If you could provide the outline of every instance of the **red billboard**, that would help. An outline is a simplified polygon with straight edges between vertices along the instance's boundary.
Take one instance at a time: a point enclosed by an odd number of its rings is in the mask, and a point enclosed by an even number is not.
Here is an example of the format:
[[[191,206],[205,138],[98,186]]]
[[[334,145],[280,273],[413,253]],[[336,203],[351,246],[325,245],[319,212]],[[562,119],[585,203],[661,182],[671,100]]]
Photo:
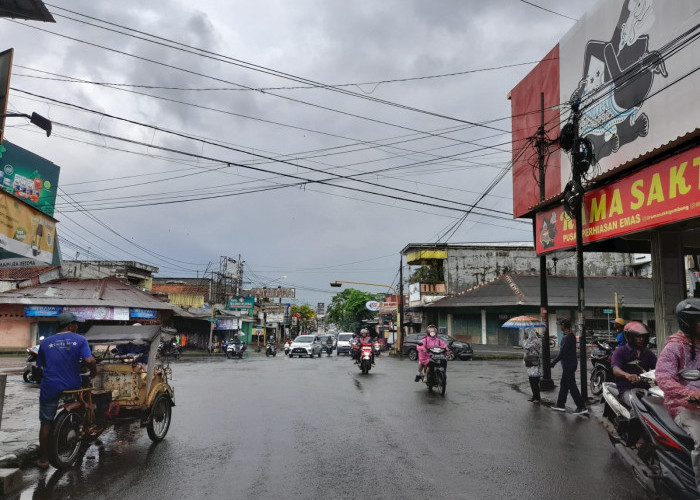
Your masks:
[[[700,145],[601,187],[585,193],[582,211],[582,228],[584,244],[620,236],[687,219],[700,217]],[[536,213],[536,252],[539,254],[574,247],[576,243],[575,222],[563,211],[563,206]]]

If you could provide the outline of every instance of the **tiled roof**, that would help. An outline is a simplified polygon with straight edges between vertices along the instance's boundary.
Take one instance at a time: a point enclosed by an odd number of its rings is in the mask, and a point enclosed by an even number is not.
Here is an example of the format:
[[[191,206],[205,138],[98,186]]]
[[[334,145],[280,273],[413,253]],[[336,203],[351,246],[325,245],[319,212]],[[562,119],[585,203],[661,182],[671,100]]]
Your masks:
[[[458,294],[446,297],[428,305],[425,307],[471,307],[519,305],[540,306],[540,275],[505,274],[490,282],[475,286]],[[652,280],[648,278],[626,277],[586,277],[584,281],[585,301],[586,307],[611,307],[614,302],[614,292],[624,295],[625,306],[632,308],[653,308]],[[548,303],[550,307],[576,307],[578,302],[577,281],[576,276],[547,276]]]

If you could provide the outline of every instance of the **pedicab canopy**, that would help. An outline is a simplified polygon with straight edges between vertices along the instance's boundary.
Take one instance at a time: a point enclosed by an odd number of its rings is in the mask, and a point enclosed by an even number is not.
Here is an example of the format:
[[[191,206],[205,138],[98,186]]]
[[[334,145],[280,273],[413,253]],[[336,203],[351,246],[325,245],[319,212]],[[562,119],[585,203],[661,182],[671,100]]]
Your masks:
[[[173,337],[172,330],[167,330],[158,325],[94,325],[84,335],[90,345],[99,344],[123,344],[130,343],[150,346],[148,357],[147,372],[147,385],[146,394],[150,394],[156,359],[158,344],[162,337],[167,340]]]

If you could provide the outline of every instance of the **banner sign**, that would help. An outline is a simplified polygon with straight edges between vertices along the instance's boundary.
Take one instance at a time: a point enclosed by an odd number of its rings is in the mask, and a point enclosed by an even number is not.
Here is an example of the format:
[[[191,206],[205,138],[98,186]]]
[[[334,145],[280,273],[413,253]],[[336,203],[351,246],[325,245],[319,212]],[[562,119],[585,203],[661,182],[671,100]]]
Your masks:
[[[130,308],[129,309],[129,313],[131,318],[147,319],[157,319],[157,311],[154,309]]]
[[[582,228],[584,244],[628,234],[683,220],[700,216],[700,145],[602,187],[585,193],[582,211]],[[574,247],[576,243],[575,222],[565,214],[561,205],[551,210],[537,213],[536,220],[537,235],[536,250],[538,254]]]
[[[380,307],[380,303],[375,300],[371,300],[366,302],[365,307],[368,311],[375,312],[379,311]]]
[[[254,307],[255,299],[254,297],[249,297],[233,296],[235,297],[230,297],[227,303],[226,309],[242,309],[251,310],[251,312]]]
[[[19,256],[25,257],[42,262],[48,265],[52,264],[55,241],[55,228],[56,221],[52,218],[22,202],[0,189],[0,249]]]
[[[56,317],[63,311],[63,307],[59,306],[25,306],[25,317]]]
[[[257,298],[278,298],[282,297],[289,298],[295,298],[295,288],[283,288],[280,287],[276,288],[254,288],[248,291]]]
[[[237,330],[239,327],[239,320],[236,318],[216,318],[215,330]]]

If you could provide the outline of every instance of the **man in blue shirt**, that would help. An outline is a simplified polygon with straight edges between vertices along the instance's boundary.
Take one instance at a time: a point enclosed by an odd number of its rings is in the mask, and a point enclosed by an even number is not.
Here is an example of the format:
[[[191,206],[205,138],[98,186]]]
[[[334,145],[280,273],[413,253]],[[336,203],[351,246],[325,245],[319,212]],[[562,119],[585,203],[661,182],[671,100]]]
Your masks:
[[[655,368],[657,359],[656,355],[646,347],[650,336],[649,330],[644,323],[637,321],[631,321],[625,325],[623,332],[626,341],[625,345],[617,348],[613,353],[611,360],[611,364],[616,380],[617,387],[620,395],[631,388],[649,388],[649,384],[640,380],[639,375],[644,372]]]
[[[47,468],[49,464],[47,450],[48,440],[52,423],[57,411],[60,396],[63,391],[81,387],[80,366],[83,361],[88,367],[92,378],[96,373],[96,360],[92,355],[86,339],[81,335],[75,333],[81,320],[71,313],[61,313],[57,319],[58,332],[54,335],[46,338],[41,342],[37,362],[37,366],[43,367],[43,375],[40,391],[40,420],[41,424],[39,439],[40,446],[37,466],[41,468]]]

